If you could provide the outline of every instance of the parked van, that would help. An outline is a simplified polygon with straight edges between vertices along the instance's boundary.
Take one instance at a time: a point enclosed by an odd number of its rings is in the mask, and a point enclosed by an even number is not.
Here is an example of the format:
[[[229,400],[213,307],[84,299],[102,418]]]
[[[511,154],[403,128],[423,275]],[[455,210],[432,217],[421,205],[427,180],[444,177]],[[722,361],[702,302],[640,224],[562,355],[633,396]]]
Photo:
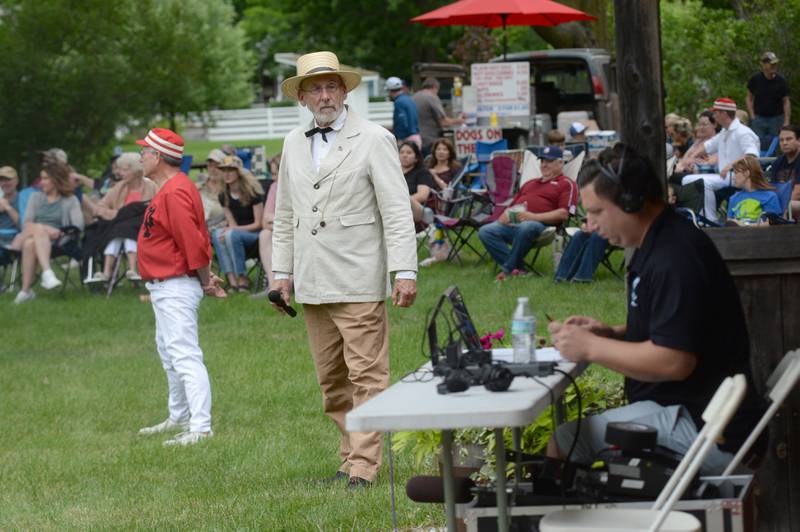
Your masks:
[[[512,53],[504,57],[493,58],[490,62],[529,62],[531,66],[531,113],[529,125],[520,124],[518,120],[501,119],[500,123],[511,145],[523,146],[529,143],[541,144],[543,136],[549,129],[558,127],[558,113],[574,111],[585,111],[590,119],[595,120],[601,129],[618,129],[619,116],[615,69],[609,51],[602,49],[583,48],[546,50]]]

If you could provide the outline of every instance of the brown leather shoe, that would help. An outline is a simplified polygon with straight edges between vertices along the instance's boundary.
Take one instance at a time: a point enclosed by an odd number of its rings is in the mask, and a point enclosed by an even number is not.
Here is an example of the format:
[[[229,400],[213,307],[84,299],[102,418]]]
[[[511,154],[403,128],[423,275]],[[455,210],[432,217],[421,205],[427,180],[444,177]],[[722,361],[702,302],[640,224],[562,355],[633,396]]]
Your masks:
[[[327,484],[342,482],[349,479],[349,475],[342,471],[337,471],[335,474],[322,480],[321,482]]]
[[[368,488],[372,486],[372,482],[369,481],[360,477],[354,477],[349,477],[348,489],[353,490],[357,490],[365,488]]]

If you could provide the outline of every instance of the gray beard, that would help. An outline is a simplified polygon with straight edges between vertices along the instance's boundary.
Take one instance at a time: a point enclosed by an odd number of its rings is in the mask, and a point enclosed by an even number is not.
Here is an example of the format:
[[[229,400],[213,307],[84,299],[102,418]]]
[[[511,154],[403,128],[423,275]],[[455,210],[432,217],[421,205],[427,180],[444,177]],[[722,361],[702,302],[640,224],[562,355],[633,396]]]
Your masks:
[[[337,112],[333,111],[317,112],[312,111],[316,124],[321,126],[326,127],[332,124],[341,113],[342,109]]]

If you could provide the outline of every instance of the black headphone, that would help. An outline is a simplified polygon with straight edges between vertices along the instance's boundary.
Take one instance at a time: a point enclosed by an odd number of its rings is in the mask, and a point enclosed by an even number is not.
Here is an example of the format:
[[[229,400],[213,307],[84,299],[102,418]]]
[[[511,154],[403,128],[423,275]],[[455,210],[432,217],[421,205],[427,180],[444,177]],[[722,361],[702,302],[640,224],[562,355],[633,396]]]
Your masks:
[[[486,389],[493,392],[500,392],[508,390],[514,378],[514,376],[509,369],[499,364],[482,364],[476,369],[456,369],[449,371],[444,380],[437,385],[437,392],[441,394],[456,393],[468,390],[471,385],[478,385],[483,384]]]
[[[616,205],[620,207],[625,213],[635,213],[641,210],[645,201],[645,194],[640,190],[634,190],[640,188],[632,183],[624,184],[622,177],[627,146],[623,145],[622,155],[618,167],[620,171],[614,171],[610,161],[606,164],[599,163],[599,170],[604,176],[616,184],[620,190],[615,200]]]

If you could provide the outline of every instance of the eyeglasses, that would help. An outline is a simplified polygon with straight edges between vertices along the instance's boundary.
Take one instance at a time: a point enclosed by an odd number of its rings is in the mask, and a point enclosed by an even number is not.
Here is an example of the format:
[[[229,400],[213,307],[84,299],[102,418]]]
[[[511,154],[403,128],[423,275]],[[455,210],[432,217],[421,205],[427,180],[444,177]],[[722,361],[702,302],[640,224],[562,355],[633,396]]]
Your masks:
[[[145,154],[150,153],[155,154],[159,153],[154,149],[150,148],[144,148],[140,150],[140,156],[142,156]]]
[[[337,93],[342,87],[341,85],[334,82],[330,82],[323,85],[313,85],[307,89],[301,89],[315,96],[320,96],[324,90],[328,93],[333,94]]]

